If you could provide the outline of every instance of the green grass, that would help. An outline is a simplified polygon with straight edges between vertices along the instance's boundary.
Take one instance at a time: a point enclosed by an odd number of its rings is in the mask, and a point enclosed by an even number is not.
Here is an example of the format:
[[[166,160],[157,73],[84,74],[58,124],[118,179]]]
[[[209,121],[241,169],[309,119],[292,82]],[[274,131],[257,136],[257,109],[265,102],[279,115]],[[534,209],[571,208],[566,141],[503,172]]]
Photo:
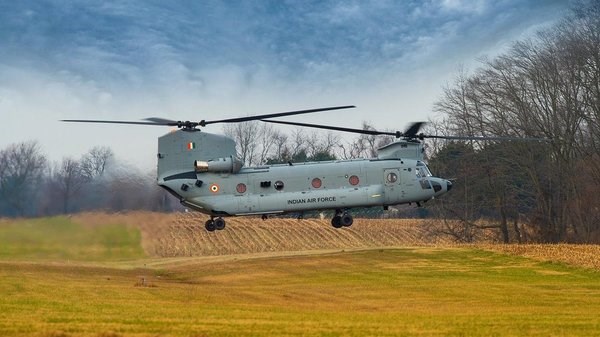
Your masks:
[[[0,336],[320,336],[600,336],[600,273],[555,263],[546,263],[468,248],[408,248],[359,251],[307,256],[225,259],[192,259],[159,269],[85,266],[76,264],[0,262]],[[139,287],[141,276],[145,278],[147,287]]]
[[[145,256],[140,244],[141,240],[140,230],[118,224],[108,224],[100,226],[87,226],[72,222],[68,217],[60,217],[29,219],[4,223],[0,223],[0,260],[27,260],[31,261],[52,260],[109,261],[114,260],[135,259]]]
[[[246,256],[215,258],[150,259],[142,252],[140,231],[121,224],[87,225],[76,223],[65,217],[50,218],[0,223],[0,336],[66,337],[71,336],[115,337],[122,336],[471,336],[600,336],[600,272],[551,262],[544,262],[471,248],[425,248],[379,249],[326,254],[270,257]]]

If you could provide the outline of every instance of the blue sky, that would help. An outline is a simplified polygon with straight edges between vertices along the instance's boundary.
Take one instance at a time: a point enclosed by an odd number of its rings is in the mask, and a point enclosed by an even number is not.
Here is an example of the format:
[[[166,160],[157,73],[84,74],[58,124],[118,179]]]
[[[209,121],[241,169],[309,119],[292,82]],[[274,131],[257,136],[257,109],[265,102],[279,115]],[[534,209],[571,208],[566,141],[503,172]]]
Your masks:
[[[569,1],[473,0],[379,1],[65,1],[1,1],[0,9],[0,149],[13,142],[38,139],[51,159],[58,160],[63,156],[79,156],[94,145],[110,145],[120,158],[144,166],[155,165],[156,137],[168,131],[163,128],[62,124],[56,120],[66,118],[122,119],[133,120],[155,116],[176,119],[201,120],[336,105],[356,104],[358,109],[318,114],[320,122],[357,128],[364,119],[381,128],[403,129],[408,122],[433,118],[432,105],[462,65],[473,70],[479,57],[497,55],[513,41],[530,36],[536,31],[551,24],[565,14]],[[206,132],[221,132],[221,126],[211,126]],[[314,117],[297,117],[298,121],[314,121]]]

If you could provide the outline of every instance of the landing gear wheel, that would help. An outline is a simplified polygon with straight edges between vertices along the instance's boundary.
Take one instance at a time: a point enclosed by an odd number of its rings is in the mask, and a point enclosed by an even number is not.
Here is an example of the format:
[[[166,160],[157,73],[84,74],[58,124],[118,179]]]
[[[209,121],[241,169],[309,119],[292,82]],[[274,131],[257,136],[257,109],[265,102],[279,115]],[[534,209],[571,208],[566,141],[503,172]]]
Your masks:
[[[336,228],[341,228],[343,226],[341,222],[341,217],[338,215],[337,215],[333,217],[331,221],[333,227]]]
[[[351,226],[353,223],[353,218],[350,214],[346,213],[340,217],[340,222],[342,226],[347,227]]]
[[[215,231],[216,228],[215,223],[212,219],[210,219],[206,221],[205,226],[206,230],[210,232]]]
[[[222,218],[218,218],[214,220],[214,224],[216,229],[219,230],[223,230],[225,227],[226,223],[224,219]]]

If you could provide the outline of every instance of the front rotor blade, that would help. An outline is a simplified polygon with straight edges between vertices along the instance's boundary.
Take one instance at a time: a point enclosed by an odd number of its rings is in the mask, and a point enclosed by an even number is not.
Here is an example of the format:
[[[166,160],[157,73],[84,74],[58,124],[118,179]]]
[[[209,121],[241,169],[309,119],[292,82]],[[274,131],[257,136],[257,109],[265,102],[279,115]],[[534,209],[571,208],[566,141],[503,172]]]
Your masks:
[[[270,120],[266,120],[260,119],[264,122],[282,124],[298,126],[315,128],[331,130],[335,131],[339,131],[355,133],[371,135],[388,135],[397,136],[396,133],[373,130],[356,129],[352,128],[339,127],[323,125],[302,123],[294,122],[278,121]]]
[[[311,113],[323,111],[337,110],[342,109],[355,108],[355,106],[352,105],[348,106],[341,106],[322,108],[303,110],[284,112],[243,117],[226,119],[209,121],[202,121],[199,123],[202,127],[209,124],[220,123],[228,123],[245,122],[249,121],[265,119],[270,118],[281,117],[295,115]]]
[[[420,134],[415,137],[420,139],[429,138],[443,139],[456,140],[498,140],[503,141],[507,140],[526,141],[548,141],[544,138],[524,137],[512,137],[490,136],[441,136],[431,135]]]
[[[158,126],[171,125],[169,124],[164,124],[153,122],[145,122],[125,121],[103,120],[76,120],[68,119],[66,120],[60,120],[63,122],[71,122],[92,123],[99,123],[120,124],[124,124],[145,125],[151,125]]]

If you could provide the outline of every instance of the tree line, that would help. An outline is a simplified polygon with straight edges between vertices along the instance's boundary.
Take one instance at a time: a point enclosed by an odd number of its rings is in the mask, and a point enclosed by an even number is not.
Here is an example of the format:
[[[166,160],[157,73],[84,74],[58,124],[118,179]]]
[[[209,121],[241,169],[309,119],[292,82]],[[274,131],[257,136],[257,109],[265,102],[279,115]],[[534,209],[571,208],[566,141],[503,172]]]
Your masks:
[[[435,108],[441,117],[431,124],[432,132],[470,136],[511,136],[544,138],[548,141],[530,142],[439,142],[430,144],[431,165],[440,175],[456,177],[457,189],[437,205],[437,216],[461,220],[460,224],[450,222],[438,229],[463,241],[469,241],[478,230],[486,229],[475,221],[483,216],[498,220],[490,227],[500,231],[503,242],[530,240],[525,236],[533,234],[537,240],[545,242],[600,242],[600,106],[600,1],[577,2],[565,18],[552,27],[539,32],[535,37],[515,42],[508,51],[494,58],[481,60],[481,66],[472,73],[459,72],[454,83],[448,86]]]
[[[223,129],[225,134],[235,140],[237,145],[237,157],[247,166],[254,166],[266,164],[275,164],[291,162],[299,162],[320,161],[341,159],[372,158],[377,157],[377,149],[394,141],[393,137],[385,136],[361,135],[348,140],[342,139],[339,134],[330,132],[324,133],[304,128],[296,128],[288,134],[278,129],[271,124],[255,121],[250,122],[226,125]],[[362,124],[362,130],[374,130],[373,126],[365,120]]]
[[[143,209],[159,211],[168,211],[178,206],[155,183],[155,172],[142,172],[137,168],[117,162],[111,148],[98,146],[91,149],[80,158],[65,157],[60,162],[50,162],[37,141],[27,141],[9,145],[0,151],[0,216],[18,217],[51,215],[93,210],[118,211],[136,209]]]

